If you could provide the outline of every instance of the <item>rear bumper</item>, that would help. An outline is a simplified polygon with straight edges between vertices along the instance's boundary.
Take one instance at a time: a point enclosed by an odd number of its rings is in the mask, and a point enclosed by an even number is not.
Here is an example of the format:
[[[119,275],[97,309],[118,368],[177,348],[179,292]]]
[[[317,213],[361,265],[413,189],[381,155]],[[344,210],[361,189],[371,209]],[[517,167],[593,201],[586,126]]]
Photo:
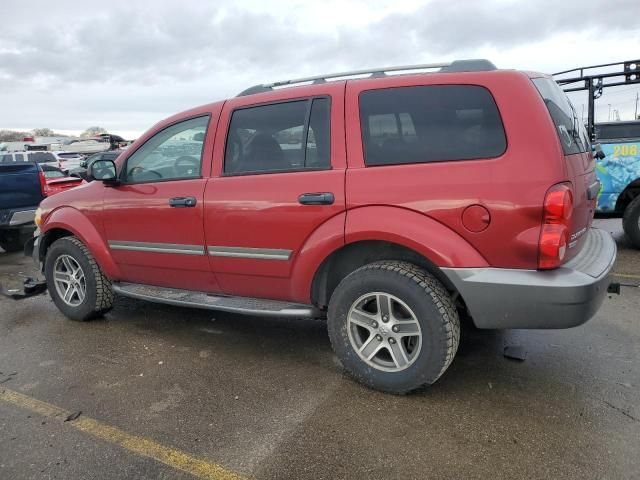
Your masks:
[[[546,271],[490,268],[465,268],[443,269],[464,300],[477,328],[518,329],[551,329],[568,328],[581,325],[595,315],[604,300],[609,282],[609,274],[616,259],[616,244],[608,233],[598,229],[591,229],[581,251],[571,260],[558,269]]]

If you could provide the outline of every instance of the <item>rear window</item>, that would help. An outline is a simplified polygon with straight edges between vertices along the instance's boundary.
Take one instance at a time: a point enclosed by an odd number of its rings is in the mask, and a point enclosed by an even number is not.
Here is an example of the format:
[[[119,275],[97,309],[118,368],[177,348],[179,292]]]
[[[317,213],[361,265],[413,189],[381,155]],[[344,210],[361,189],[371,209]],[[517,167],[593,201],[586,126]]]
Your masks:
[[[627,123],[613,124],[605,124],[595,125],[596,140],[606,140],[629,139],[636,139],[640,138],[640,122],[631,122]]]
[[[565,155],[580,153],[590,150],[590,144],[588,135],[585,126],[579,119],[573,106],[564,91],[560,88],[556,82],[551,79],[545,78],[536,78],[533,82],[543,99],[557,130],[558,135]]]
[[[79,157],[79,154],[75,153],[58,153],[58,157],[62,159],[74,159]]]
[[[12,162],[13,160],[13,158],[11,154],[5,154],[0,156],[0,162],[5,163]]]
[[[360,115],[366,166],[493,158],[503,154],[506,149],[506,137],[498,109],[490,92],[483,87],[470,85],[435,85],[394,88],[366,91],[360,95]]]
[[[30,160],[39,163],[43,163],[56,162],[56,159],[54,155],[50,153],[40,152],[35,152],[30,155]]]

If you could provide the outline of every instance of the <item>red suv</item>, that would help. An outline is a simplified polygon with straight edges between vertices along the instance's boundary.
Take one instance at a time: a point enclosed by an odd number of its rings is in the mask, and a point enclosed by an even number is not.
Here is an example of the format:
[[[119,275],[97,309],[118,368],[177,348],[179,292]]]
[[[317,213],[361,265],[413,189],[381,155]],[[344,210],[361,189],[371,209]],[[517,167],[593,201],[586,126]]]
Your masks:
[[[360,382],[383,391],[402,393],[436,381],[452,362],[460,339],[460,316],[470,317],[478,328],[565,328],[582,324],[595,314],[604,299],[617,248],[609,234],[591,227],[598,187],[588,136],[566,96],[548,75],[495,68],[490,62],[477,60],[337,74],[252,87],[234,98],[185,111],[157,124],[114,161],[98,160],[89,169],[96,181],[44,200],[38,213],[39,234],[31,245],[56,306],[72,320],[86,320],[110,310],[115,294],[171,304],[267,316],[327,317],[330,340],[345,369]]]

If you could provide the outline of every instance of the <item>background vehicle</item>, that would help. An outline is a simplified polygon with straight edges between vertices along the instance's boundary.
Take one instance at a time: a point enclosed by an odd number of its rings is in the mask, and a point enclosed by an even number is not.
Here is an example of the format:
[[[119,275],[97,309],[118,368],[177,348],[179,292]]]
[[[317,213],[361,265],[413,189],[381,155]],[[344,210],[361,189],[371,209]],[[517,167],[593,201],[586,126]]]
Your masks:
[[[35,229],[34,218],[37,207],[45,195],[46,181],[43,173],[36,162],[0,162],[0,247],[6,251],[18,251],[22,249],[25,243],[32,235]]]
[[[46,181],[46,195],[50,196],[80,185],[86,183],[83,179],[69,175],[61,169],[47,165],[42,165],[41,168],[44,174]]]
[[[268,316],[327,316],[330,342],[346,370],[358,381],[386,392],[403,393],[436,381],[453,361],[460,338],[460,316],[469,316],[478,328],[567,328],[582,324],[594,315],[605,297],[617,247],[609,234],[591,227],[599,187],[589,138],[567,97],[549,75],[497,69],[487,60],[466,61],[343,73],[255,86],[228,100],[192,109],[161,121],[114,161],[95,160],[88,171],[97,181],[44,200],[36,217],[42,233],[33,240],[33,255],[44,272],[50,294],[57,307],[72,320],[87,320],[111,309],[114,293],[163,303]],[[393,74],[426,69],[432,73]]]
[[[640,84],[640,60],[628,60],[628,61],[577,68],[553,74],[556,80],[563,88],[565,92],[587,91],[587,132],[591,141],[596,144],[600,143],[604,158],[598,158],[597,175],[602,185],[599,195],[597,207],[599,212],[613,213],[623,217],[623,229],[635,247],[640,248],[640,165],[638,159],[638,148],[640,137],[640,122],[611,122],[595,124],[595,100],[601,96],[605,88]]]
[[[92,179],[87,175],[87,171],[94,162],[100,160],[108,160],[115,161],[120,153],[122,153],[122,150],[112,150],[112,151],[93,154],[82,161],[78,167],[73,169],[69,170],[69,175],[79,177],[87,181],[92,181]]]
[[[636,248],[640,248],[640,121],[630,121],[628,122],[615,122],[595,124],[595,137],[605,155],[603,159],[598,159],[596,167],[598,176],[602,185],[598,199],[597,212],[612,213],[623,217],[623,229]]]

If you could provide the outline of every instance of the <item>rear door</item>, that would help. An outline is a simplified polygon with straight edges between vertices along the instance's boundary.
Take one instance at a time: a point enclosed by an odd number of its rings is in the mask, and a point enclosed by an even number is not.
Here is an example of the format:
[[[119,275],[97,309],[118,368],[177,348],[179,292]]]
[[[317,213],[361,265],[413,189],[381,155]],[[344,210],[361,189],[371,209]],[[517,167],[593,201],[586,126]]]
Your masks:
[[[105,235],[114,260],[120,268],[124,280],[137,283],[211,292],[219,291],[204,250],[203,209],[203,197],[210,170],[212,136],[206,136],[208,124],[215,130],[216,114],[200,114],[167,125],[151,136],[125,159],[120,173],[121,185],[114,187],[104,186],[103,214]]]
[[[555,125],[564,154],[568,177],[573,187],[573,198],[574,206],[572,218],[572,228],[567,259],[580,249],[574,248],[590,226],[592,222],[600,186],[595,173],[595,161],[585,126],[579,119],[573,106],[564,92],[551,78],[537,78],[532,80],[540,93]]]
[[[292,268],[307,239],[324,224],[345,211],[345,203],[344,82],[311,87],[308,95],[292,99],[286,97],[286,90],[263,96],[242,96],[226,102],[220,120],[214,154],[214,176],[205,193],[205,232],[210,262],[222,289],[226,294],[275,299],[290,299]],[[343,239],[345,221],[338,221],[329,235],[336,235]]]

